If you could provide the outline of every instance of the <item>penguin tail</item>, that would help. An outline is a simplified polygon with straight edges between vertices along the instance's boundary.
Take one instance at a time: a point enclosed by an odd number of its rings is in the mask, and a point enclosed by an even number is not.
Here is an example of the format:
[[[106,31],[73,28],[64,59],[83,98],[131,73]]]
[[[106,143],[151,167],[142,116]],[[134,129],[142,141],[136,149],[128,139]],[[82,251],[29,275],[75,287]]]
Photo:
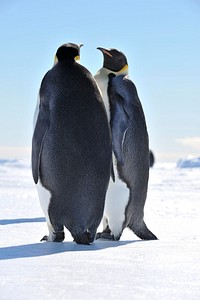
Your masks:
[[[149,230],[144,221],[143,222],[141,226],[139,226],[135,224],[131,224],[128,226],[134,233],[135,234],[141,239],[144,240],[158,240],[158,238]]]
[[[90,245],[94,240],[93,234],[92,236],[91,233],[87,231],[85,232],[77,233],[73,233],[72,235],[74,239],[74,241],[78,244]]]

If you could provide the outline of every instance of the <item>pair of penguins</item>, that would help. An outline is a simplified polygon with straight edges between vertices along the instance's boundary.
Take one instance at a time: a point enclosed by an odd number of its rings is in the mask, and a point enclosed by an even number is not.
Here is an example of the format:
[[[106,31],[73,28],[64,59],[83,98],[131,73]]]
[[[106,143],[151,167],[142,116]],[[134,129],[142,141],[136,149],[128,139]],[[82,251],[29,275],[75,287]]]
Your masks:
[[[123,53],[115,49],[96,48],[103,52],[104,60],[103,66],[94,77],[85,67],[78,63],[80,56],[80,45],[69,43],[59,47],[55,56],[54,66],[47,72],[42,81],[34,116],[34,129],[32,141],[32,175],[38,191],[40,203],[46,219],[49,235],[42,238],[43,241],[61,242],[65,239],[64,226],[69,230],[75,242],[79,244],[91,244],[95,238],[103,238],[111,240],[119,240],[124,229],[128,227],[140,238],[146,240],[158,239],[147,227],[144,221],[144,207],[146,199],[149,173],[149,157],[148,136],[144,113],[134,83],[127,78],[128,70],[127,59]],[[101,221],[103,216],[103,230],[100,234],[96,232]]]

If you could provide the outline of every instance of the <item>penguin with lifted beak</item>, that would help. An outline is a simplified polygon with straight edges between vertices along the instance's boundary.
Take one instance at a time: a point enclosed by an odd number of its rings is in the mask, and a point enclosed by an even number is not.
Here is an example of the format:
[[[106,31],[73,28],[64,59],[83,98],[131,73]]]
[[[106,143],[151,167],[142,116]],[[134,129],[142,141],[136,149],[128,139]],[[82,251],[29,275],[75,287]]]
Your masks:
[[[88,70],[77,62],[80,55],[80,45],[69,43],[61,46],[57,49],[53,68],[47,72],[42,81],[34,117],[34,131],[32,141],[32,168],[33,178],[38,191],[41,206],[45,215],[50,235],[44,236],[42,240],[61,243],[64,239],[64,225],[69,231],[77,244],[89,244],[94,241],[97,229],[103,216],[105,198],[110,176],[112,152],[110,130],[101,95],[94,79]]]
[[[103,52],[104,60],[103,66],[95,76],[95,78],[101,90],[111,128],[112,136],[113,159],[115,178],[115,182],[110,180],[109,186],[106,198],[103,221],[103,232],[97,234],[97,238],[104,238],[112,240],[119,240],[124,229],[129,228],[140,238],[144,240],[155,240],[157,238],[147,227],[144,221],[144,209],[147,193],[149,174],[149,146],[148,135],[145,118],[142,106],[138,96],[136,88],[133,82],[127,78],[128,70],[128,65],[126,57],[122,52],[115,49],[111,49],[97,48]]]

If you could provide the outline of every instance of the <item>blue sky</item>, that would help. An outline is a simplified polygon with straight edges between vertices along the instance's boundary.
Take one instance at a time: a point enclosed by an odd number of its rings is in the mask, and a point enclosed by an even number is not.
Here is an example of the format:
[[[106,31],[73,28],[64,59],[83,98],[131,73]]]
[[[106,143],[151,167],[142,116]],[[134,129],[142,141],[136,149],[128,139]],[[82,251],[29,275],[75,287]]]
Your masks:
[[[17,0],[0,0],[0,90],[0,157],[18,157],[29,156],[32,136],[32,120],[38,91],[42,77],[52,67],[55,51],[59,45],[67,42],[84,43],[84,47],[81,48],[81,63],[94,74],[102,65],[102,53],[95,48],[99,46],[118,48],[126,54],[129,65],[129,75],[136,85],[145,112],[150,141],[150,147],[154,152],[158,162],[173,161],[188,155],[200,155],[200,16],[200,0],[103,0],[99,1],[89,0],[64,1],[38,0],[33,1]]]

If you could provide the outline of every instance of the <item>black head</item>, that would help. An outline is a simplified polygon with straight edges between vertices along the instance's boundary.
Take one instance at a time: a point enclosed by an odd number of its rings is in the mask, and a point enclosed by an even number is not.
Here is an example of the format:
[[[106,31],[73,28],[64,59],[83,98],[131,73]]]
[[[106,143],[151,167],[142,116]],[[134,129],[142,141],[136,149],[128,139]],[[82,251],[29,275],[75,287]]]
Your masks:
[[[64,44],[58,48],[55,57],[54,64],[58,62],[59,61],[64,61],[68,60],[69,61],[75,61],[80,59],[80,49],[83,44],[79,44],[67,43],[68,44]]]
[[[120,51],[116,49],[107,49],[99,47],[97,49],[101,51],[103,54],[104,58],[103,67],[114,72],[118,72],[122,70],[124,68],[128,67],[128,63],[126,57],[123,52]]]

